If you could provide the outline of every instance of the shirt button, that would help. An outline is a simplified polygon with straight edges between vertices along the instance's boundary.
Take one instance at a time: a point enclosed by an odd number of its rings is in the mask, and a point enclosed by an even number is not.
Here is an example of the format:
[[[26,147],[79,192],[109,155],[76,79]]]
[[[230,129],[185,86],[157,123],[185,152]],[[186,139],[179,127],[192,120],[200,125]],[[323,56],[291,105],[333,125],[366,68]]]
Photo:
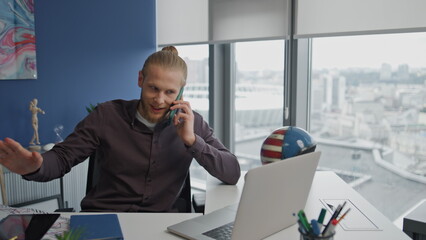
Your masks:
[[[150,182],[153,180],[150,178],[148,178],[147,181]]]

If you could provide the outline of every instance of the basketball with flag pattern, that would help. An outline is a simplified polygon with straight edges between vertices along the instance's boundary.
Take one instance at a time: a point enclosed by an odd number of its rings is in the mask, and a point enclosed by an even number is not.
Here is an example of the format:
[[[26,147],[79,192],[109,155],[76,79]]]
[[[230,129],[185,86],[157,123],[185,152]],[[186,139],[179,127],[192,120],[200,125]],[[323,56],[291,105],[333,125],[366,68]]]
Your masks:
[[[313,152],[316,147],[316,143],[313,139],[308,132],[301,128],[292,126],[284,126],[273,131],[264,141],[262,145],[261,152],[261,161],[263,165],[266,164],[277,161],[292,157],[309,152]]]

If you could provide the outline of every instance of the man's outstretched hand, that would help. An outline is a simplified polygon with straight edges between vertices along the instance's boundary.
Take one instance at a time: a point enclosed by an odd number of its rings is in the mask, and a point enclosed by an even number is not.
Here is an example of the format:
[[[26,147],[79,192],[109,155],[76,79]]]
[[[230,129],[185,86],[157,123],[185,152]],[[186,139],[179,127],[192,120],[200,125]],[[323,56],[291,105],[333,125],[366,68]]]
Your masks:
[[[11,171],[18,174],[23,175],[28,174],[34,172],[39,169],[42,164],[43,159],[40,153],[36,152],[31,152],[24,148],[22,145],[10,138],[5,138],[4,141],[0,140],[0,164],[7,168]]]

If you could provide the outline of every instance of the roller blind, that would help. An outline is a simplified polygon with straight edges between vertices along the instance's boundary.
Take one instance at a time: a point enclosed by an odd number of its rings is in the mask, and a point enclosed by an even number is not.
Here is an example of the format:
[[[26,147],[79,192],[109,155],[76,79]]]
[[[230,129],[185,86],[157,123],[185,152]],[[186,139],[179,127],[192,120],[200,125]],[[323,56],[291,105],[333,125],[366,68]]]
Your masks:
[[[420,31],[426,31],[426,0],[297,0],[295,38],[307,37],[353,35],[379,33],[394,33]]]
[[[157,45],[193,43],[200,43],[208,41],[208,0],[157,0],[156,10],[157,26]]]
[[[183,0],[157,0],[157,45],[175,44],[200,43],[209,43],[272,39],[282,39],[287,37],[288,33],[288,0]]]

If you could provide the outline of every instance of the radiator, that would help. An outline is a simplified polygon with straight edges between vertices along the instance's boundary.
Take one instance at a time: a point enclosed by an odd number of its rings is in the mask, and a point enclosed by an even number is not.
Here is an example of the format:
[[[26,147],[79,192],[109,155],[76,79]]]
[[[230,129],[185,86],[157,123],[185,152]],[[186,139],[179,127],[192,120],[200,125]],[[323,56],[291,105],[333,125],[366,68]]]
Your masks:
[[[4,168],[3,167],[5,185],[6,187],[6,197],[8,201],[8,205],[13,205],[31,202],[37,202],[37,200],[42,199],[61,194],[61,183],[60,179],[47,182],[37,182],[24,180],[20,175],[11,172]],[[71,207],[80,212],[80,201],[85,196],[87,177],[87,173],[88,161],[86,161],[76,166],[67,174],[63,177],[62,181],[63,189],[64,189],[63,196],[64,207]],[[50,209],[53,211],[57,209]]]

